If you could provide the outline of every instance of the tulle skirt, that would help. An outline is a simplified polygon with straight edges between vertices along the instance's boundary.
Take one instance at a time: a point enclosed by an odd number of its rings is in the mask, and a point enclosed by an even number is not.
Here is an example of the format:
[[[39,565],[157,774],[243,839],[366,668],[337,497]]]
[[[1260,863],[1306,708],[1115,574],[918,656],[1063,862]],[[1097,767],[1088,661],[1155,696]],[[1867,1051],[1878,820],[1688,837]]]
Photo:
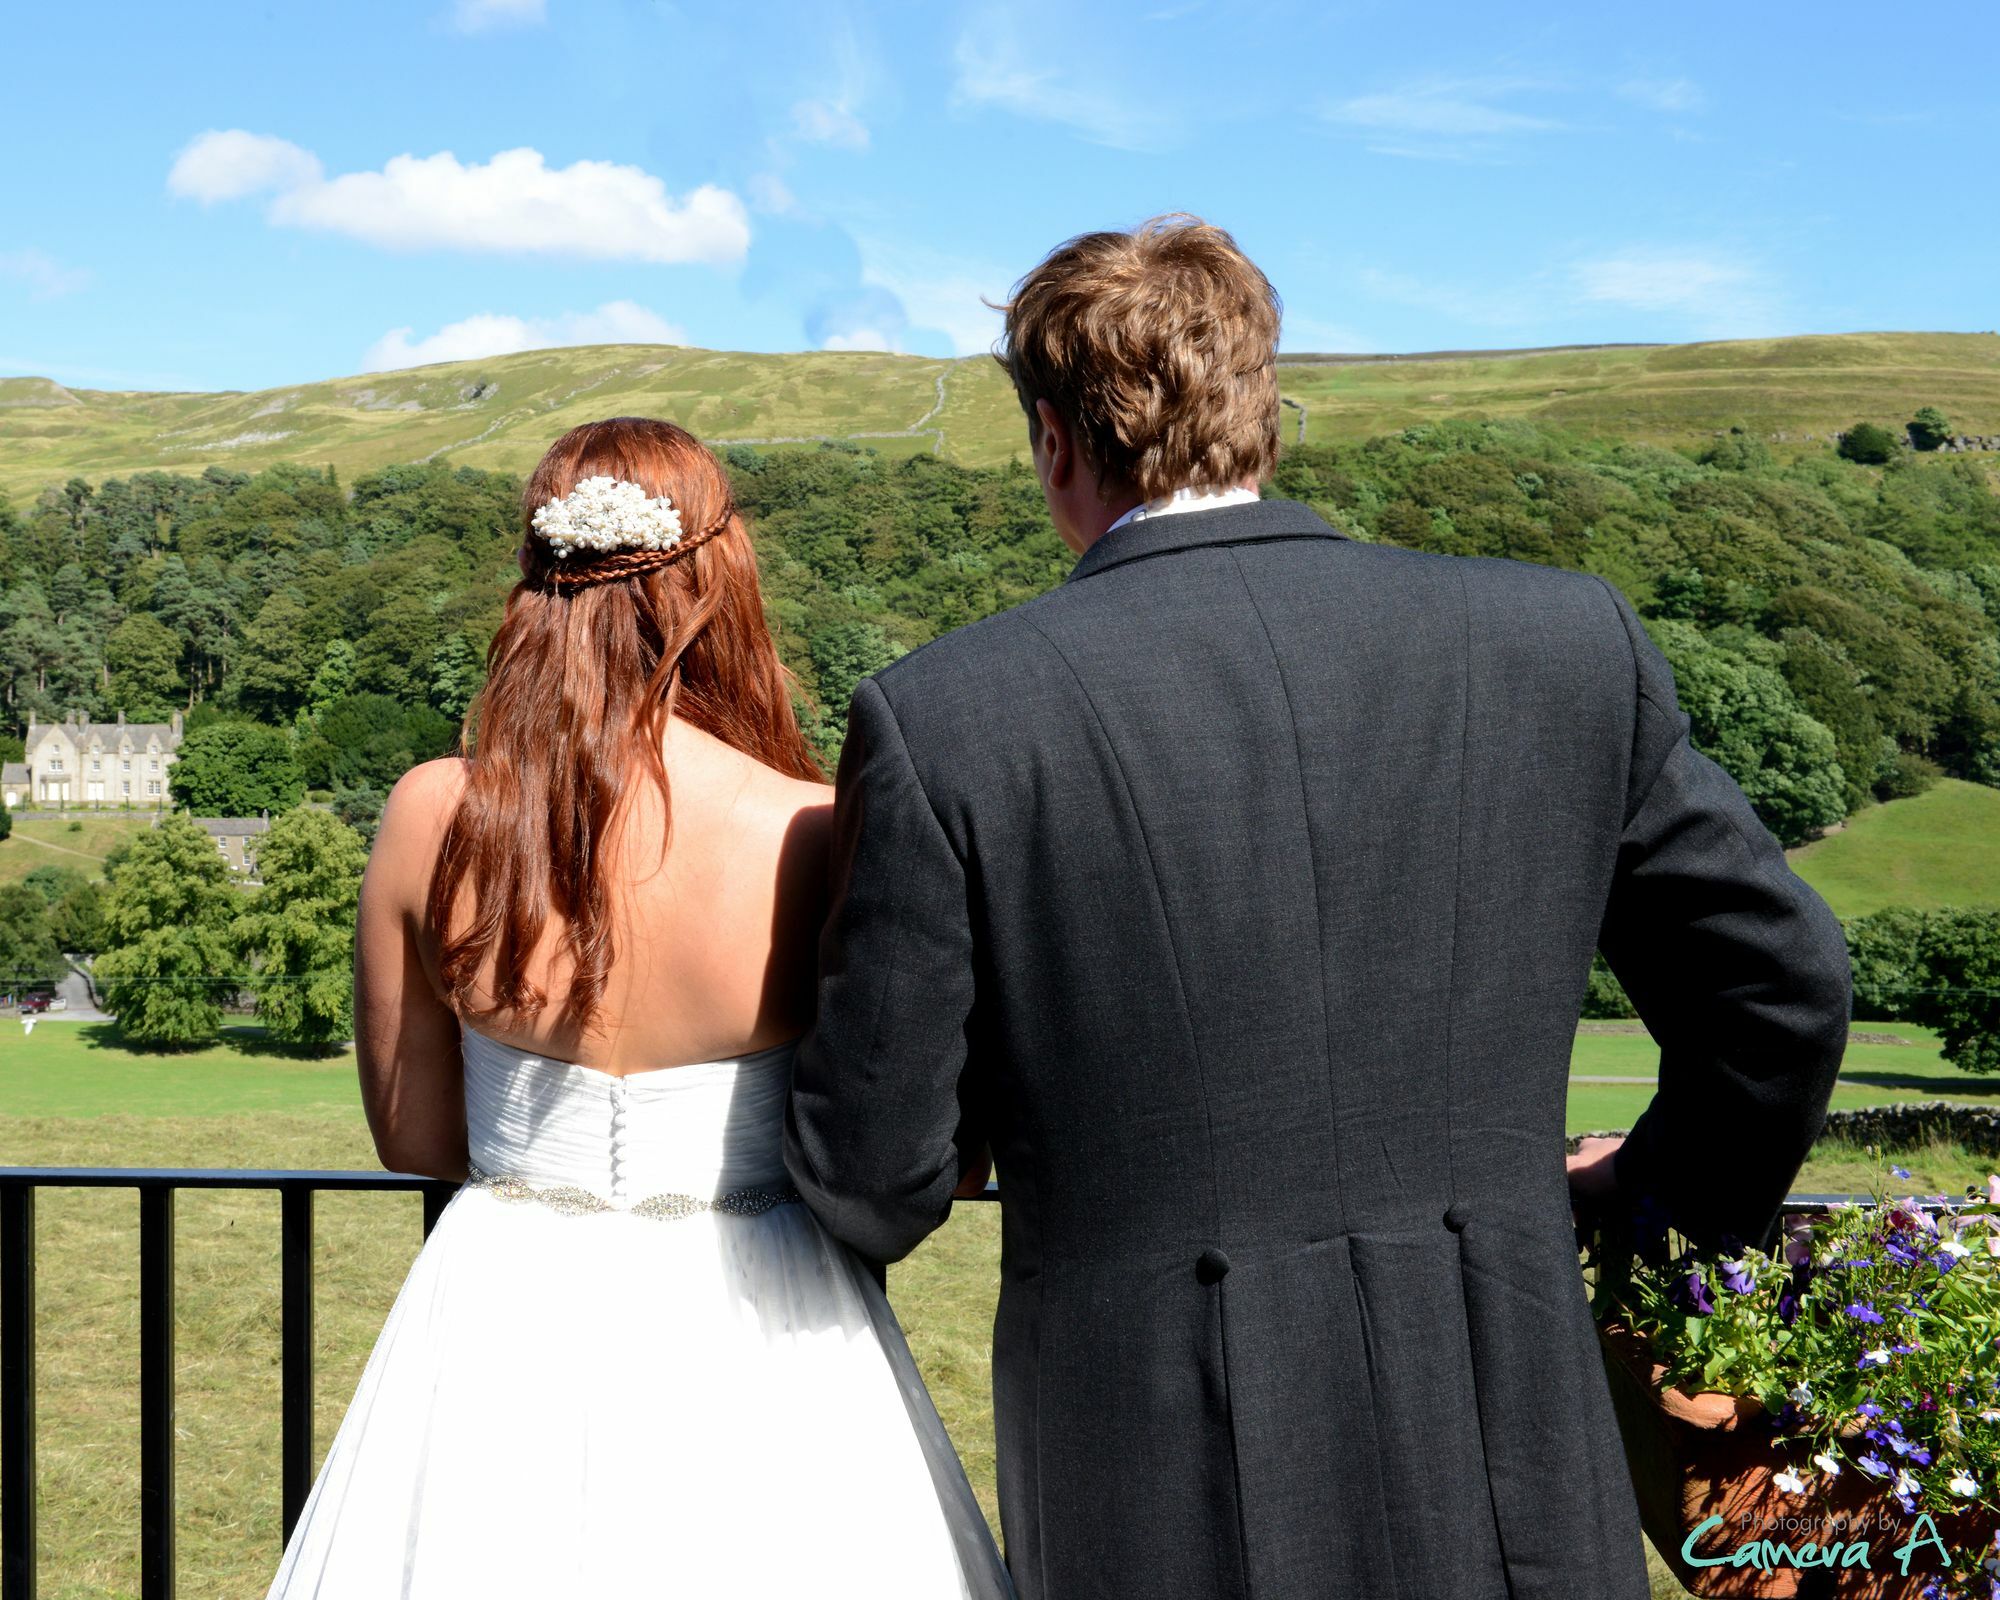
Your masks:
[[[987,1600],[1012,1594],[989,1535],[879,1287],[797,1202],[754,1216],[700,1214],[668,1220],[617,1212],[577,1215],[467,1187],[448,1206],[399,1294],[269,1591],[288,1600],[559,1600],[609,1596],[864,1596],[882,1600]]]

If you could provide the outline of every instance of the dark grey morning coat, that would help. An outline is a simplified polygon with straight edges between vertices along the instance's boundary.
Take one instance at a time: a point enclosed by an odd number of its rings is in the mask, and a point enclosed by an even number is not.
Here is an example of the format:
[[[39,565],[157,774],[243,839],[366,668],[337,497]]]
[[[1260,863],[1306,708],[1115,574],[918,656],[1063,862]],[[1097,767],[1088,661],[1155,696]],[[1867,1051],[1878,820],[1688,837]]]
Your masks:
[[[1563,1161],[1568,1063],[1593,950],[1602,946],[1662,1047],[1659,1089],[1617,1163],[1623,1193],[1653,1192],[1697,1237],[1761,1240],[1822,1119],[1842,1051],[1850,998],[1843,934],[1722,771],[1692,748],[1667,665],[1618,593],[1598,578],[1523,564],[1433,556],[1346,539],[1301,504],[1273,502],[1138,520],[1105,536],[1058,590],[924,647],[859,686],[838,780],[835,908],[824,932],[819,1020],[798,1053],[786,1156],[798,1184],[831,1231],[873,1259],[900,1259],[946,1217],[962,1146],[990,1140],[1005,1201],[993,1378],[1005,1551],[1023,1599],[1645,1600],[1640,1530],[1579,1270]]]

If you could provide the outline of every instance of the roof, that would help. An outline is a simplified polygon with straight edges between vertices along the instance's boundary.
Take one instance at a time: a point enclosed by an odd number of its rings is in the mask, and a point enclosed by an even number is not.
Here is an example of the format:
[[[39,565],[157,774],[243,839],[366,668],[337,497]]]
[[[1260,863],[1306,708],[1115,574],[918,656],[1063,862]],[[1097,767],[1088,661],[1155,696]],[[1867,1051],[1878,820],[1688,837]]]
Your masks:
[[[142,745],[155,736],[163,746],[172,746],[177,740],[170,723],[93,722],[88,723],[39,723],[27,734],[27,746],[31,751],[49,734],[60,731],[79,743],[86,743],[95,735],[114,747],[122,736],[129,736],[135,744]]]
[[[270,825],[268,817],[253,818],[192,818],[195,825],[212,835],[220,837],[251,836],[268,832]]]
[[[27,785],[30,775],[27,765],[21,762],[9,762],[0,766],[0,783]]]

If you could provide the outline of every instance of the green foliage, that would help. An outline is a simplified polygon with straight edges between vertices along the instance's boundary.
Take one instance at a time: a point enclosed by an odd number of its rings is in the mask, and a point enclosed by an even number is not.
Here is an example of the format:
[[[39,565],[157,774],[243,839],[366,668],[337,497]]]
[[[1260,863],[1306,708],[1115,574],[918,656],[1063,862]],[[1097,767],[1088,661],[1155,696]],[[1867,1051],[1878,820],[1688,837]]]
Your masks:
[[[231,924],[240,906],[228,869],[210,836],[185,817],[167,813],[156,828],[137,835],[115,863],[104,908],[105,951],[94,967],[95,980],[127,1041],[148,1046],[183,1048],[213,1040],[220,1021],[223,994],[217,978],[231,971]]]
[[[233,943],[247,966],[258,1015],[274,1039],[290,1045],[330,1048],[349,1038],[353,1027],[352,951],[359,886],[368,850],[358,833],[324,811],[301,807],[276,819],[260,843],[258,862],[262,884],[233,926]]]
[[[1907,427],[1912,446],[1921,451],[1936,451],[1951,435],[1951,427],[1944,413],[1935,406],[1926,405],[1917,411]]]
[[[1857,1015],[1878,1016],[1934,1028],[1941,1035],[1944,1059],[1967,1072],[2000,1073],[2000,909],[1951,907],[1927,911],[1895,907],[1846,923]]]
[[[305,785],[290,736],[282,730],[247,721],[225,719],[188,733],[170,770],[170,787],[176,805],[197,815],[213,817],[255,817],[266,811],[279,812],[299,804]]]
[[[0,886],[0,990],[53,985],[68,969],[50,921],[48,901],[34,888],[22,883]]]
[[[369,845],[373,843],[387,799],[387,791],[366,787],[334,791],[331,800],[334,815]]]
[[[1865,465],[1884,465],[1896,459],[1900,449],[1896,436],[1888,429],[1870,422],[1859,422],[1842,434],[1836,453],[1846,460]]]
[[[11,836],[13,829],[12,809],[4,804],[0,804],[0,840],[5,840]]]
[[[452,720],[426,705],[408,706],[387,695],[365,693],[348,696],[331,704],[314,722],[312,732],[300,743],[299,758],[306,781],[319,789],[373,788],[385,791],[412,765],[443,755],[455,742],[459,728]]]
[[[1882,801],[1915,798],[1933,789],[1945,774],[1938,764],[1917,753],[1896,750],[1889,756],[1878,774],[1874,788],[1875,796]]]
[[[1618,978],[1601,955],[1594,955],[1581,1015],[1585,1019],[1603,1020],[1632,1019],[1637,1017],[1637,1010]]]
[[[185,689],[181,666],[182,642],[155,617],[141,613],[123,620],[104,643],[104,663],[109,676],[105,696],[134,721],[163,721],[184,701]]]
[[[1705,635],[1686,622],[1661,621],[1649,628],[1673,668],[1678,701],[1690,719],[1693,742],[1733,776],[1780,843],[1793,845],[1846,815],[1845,776],[1838,763],[1833,735],[1801,709],[1777,670],[1716,644],[1716,635]]]

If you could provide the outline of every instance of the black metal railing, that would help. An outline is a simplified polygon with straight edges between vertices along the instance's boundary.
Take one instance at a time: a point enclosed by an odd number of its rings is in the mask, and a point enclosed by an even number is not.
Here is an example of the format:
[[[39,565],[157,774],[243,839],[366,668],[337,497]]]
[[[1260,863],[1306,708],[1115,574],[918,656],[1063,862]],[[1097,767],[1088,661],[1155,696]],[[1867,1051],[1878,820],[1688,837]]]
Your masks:
[[[423,1197],[423,1230],[426,1238],[458,1186],[413,1175],[354,1171],[0,1167],[0,1600],[34,1600],[37,1584],[35,1362],[35,1198],[42,1188],[125,1188],[138,1190],[140,1210],[140,1528],[142,1600],[171,1600],[174,1590],[174,1395],[175,1195],[182,1189],[276,1190],[281,1198],[281,1490],[284,1536],[289,1539],[314,1481],[312,1242],[315,1195],[324,1192],[419,1192]],[[1817,1213],[1844,1202],[1870,1203],[1870,1196],[1810,1194],[1788,1197],[1786,1213]],[[999,1201],[999,1184],[990,1182],[973,1200]]]
[[[175,1197],[182,1190],[275,1190],[281,1197],[281,1494],[285,1537],[289,1538],[315,1479],[313,1424],[314,1317],[312,1251],[315,1195],[322,1192],[417,1192],[423,1195],[423,1231],[427,1237],[457,1185],[411,1175],[364,1171],[74,1168],[0,1168],[0,1600],[33,1600],[37,1584],[35,1361],[35,1200],[42,1188],[124,1188],[138,1191],[140,1274],[140,1547],[142,1600],[171,1600],[174,1590],[175,1393],[174,1389]]]

